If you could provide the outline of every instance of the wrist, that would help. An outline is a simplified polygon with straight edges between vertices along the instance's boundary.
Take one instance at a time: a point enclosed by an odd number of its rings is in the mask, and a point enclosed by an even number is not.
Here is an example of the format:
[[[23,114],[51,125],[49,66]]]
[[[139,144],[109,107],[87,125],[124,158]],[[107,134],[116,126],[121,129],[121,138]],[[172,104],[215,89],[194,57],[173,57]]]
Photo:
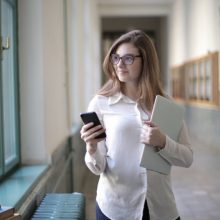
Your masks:
[[[95,153],[97,149],[97,145],[87,144],[87,152],[91,155]]]

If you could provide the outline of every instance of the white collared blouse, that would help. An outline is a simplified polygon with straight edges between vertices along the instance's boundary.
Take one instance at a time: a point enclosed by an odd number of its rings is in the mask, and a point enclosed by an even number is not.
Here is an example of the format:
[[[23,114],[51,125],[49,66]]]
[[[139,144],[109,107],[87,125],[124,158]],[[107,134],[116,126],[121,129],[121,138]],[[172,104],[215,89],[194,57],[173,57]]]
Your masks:
[[[144,202],[147,199],[151,220],[171,220],[176,219],[179,215],[176,207],[175,200],[171,187],[171,175],[166,175],[151,171],[146,171],[146,169],[140,166],[140,162],[145,145],[140,142],[140,135],[142,127],[142,121],[150,118],[141,108],[138,103],[133,101],[121,93],[118,93],[113,96],[108,97],[97,95],[92,99],[88,107],[88,111],[95,111],[106,130],[106,140],[99,142],[97,151],[91,155],[87,152],[85,156],[85,160],[88,167],[93,173],[100,176],[97,189],[97,195],[96,200],[103,213],[112,220],[141,220],[143,212]],[[185,167],[189,167],[193,160],[193,153],[191,148],[185,123],[183,123],[178,144],[166,135],[166,144],[164,149],[158,152],[164,157],[173,165]]]

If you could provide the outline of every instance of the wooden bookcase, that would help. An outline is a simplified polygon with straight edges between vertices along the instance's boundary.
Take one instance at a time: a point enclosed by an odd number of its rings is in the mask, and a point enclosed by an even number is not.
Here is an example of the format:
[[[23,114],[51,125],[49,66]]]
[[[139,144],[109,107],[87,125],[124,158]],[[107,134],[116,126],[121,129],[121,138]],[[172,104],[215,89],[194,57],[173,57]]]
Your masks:
[[[218,52],[211,52],[206,55],[189,61],[181,65],[172,68],[171,70],[172,90],[172,94],[174,98],[189,102],[195,102],[200,104],[204,104],[219,105],[219,83],[218,74],[219,76]]]

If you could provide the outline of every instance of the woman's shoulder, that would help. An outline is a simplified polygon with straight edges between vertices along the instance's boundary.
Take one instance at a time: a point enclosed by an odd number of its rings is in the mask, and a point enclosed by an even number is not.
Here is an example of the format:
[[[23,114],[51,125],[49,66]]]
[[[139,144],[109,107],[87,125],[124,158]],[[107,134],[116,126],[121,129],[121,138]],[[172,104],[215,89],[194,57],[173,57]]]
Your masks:
[[[105,101],[104,102],[108,100],[109,97],[107,96],[102,95],[98,94],[96,94],[96,96],[95,94],[91,100],[91,102],[97,102],[97,103],[101,102]]]
[[[103,109],[103,107],[107,105],[108,101],[108,97],[101,95],[97,94],[93,96],[89,104],[89,108],[87,109],[92,110],[98,110],[96,111]]]

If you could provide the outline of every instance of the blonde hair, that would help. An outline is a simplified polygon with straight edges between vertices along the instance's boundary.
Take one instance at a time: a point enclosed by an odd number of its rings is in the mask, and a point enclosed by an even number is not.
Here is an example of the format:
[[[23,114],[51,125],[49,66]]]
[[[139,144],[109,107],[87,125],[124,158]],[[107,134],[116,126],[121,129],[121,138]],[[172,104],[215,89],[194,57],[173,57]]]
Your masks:
[[[140,98],[139,96],[140,103],[143,107],[150,111],[152,110],[153,105],[156,95],[160,95],[165,96],[160,82],[160,75],[159,62],[158,58],[154,44],[150,38],[150,37],[146,35],[143,31],[137,30],[133,30],[123,35],[116,40],[111,47],[108,52],[104,60],[103,65],[103,69],[105,73],[109,79],[105,85],[101,89],[99,92],[100,95],[109,96],[113,95],[117,92],[122,90],[123,86],[123,82],[120,82],[115,72],[113,64],[110,62],[110,58],[111,54],[116,52],[117,48],[124,43],[132,43],[136,47],[137,47],[142,57],[142,71],[140,75],[138,86],[140,93]]]

